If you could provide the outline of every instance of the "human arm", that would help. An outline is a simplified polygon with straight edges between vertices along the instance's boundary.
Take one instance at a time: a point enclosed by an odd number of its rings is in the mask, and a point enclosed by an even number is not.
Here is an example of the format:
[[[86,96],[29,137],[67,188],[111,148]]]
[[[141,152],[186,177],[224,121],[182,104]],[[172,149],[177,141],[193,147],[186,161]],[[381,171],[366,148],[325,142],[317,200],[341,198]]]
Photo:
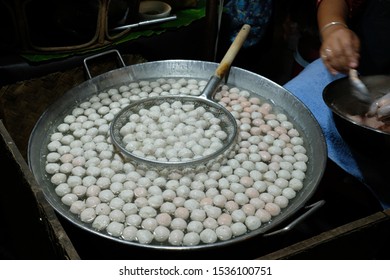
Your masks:
[[[323,0],[318,4],[317,17],[318,25],[322,42],[320,49],[320,53],[324,63],[327,68],[332,74],[343,73],[347,73],[350,68],[357,68],[359,61],[359,57],[360,41],[357,35],[347,27],[347,23],[349,11],[349,7],[345,0]]]

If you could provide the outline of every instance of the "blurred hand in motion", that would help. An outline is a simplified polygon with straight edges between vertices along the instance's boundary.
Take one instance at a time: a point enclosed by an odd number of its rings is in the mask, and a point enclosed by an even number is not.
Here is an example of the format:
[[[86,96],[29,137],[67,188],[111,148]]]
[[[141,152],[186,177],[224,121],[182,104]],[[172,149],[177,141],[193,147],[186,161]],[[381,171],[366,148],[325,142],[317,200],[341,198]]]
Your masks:
[[[321,57],[325,65],[329,71],[333,74],[342,73],[347,74],[350,68],[356,69],[358,67],[360,55],[359,53],[360,47],[360,41],[357,35],[351,30],[344,26],[334,26],[334,27],[324,31],[321,35],[322,35],[322,43],[320,51]]]

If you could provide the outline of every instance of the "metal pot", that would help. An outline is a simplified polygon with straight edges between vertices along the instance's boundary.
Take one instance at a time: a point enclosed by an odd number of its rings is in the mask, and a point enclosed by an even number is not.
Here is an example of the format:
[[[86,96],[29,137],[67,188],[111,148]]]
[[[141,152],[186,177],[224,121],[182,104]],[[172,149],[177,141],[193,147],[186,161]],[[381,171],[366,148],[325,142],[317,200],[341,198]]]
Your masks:
[[[367,105],[358,101],[352,94],[352,90],[348,78],[346,77],[341,79],[334,81],[325,87],[323,91],[323,98],[328,107],[332,110],[334,120],[337,130],[348,145],[357,153],[365,157],[370,158],[374,156],[377,161],[386,160],[390,158],[390,133],[362,124],[352,119],[350,116],[359,115],[364,115],[368,109]],[[382,96],[390,91],[390,76],[382,75],[369,76],[360,77],[369,90],[370,94],[374,100]],[[373,146],[375,150],[371,149]]]
[[[187,60],[164,60],[133,65],[111,71],[90,79],[69,91],[48,108],[36,124],[30,136],[28,148],[28,163],[38,183],[42,188],[46,198],[55,210],[67,220],[83,229],[92,233],[124,244],[151,248],[187,250],[227,245],[269,232],[284,222],[305,205],[314,193],[324,173],[327,157],[327,153],[325,141],[321,128],[306,106],[293,95],[281,86],[261,76],[239,68],[231,67],[228,84],[246,89],[261,98],[266,99],[273,103],[275,107],[283,111],[294,124],[304,139],[309,161],[303,188],[282,212],[268,223],[263,225],[258,229],[230,240],[211,244],[204,244],[196,246],[168,246],[157,244],[146,245],[126,241],[95,230],[88,224],[81,222],[77,216],[70,213],[68,207],[64,205],[56,194],[45,171],[45,156],[47,152],[46,148],[50,136],[54,131],[58,124],[62,122],[64,116],[70,113],[77,104],[105,89],[116,88],[125,84],[144,79],[171,78],[196,78],[208,80],[217,67],[218,63]]]

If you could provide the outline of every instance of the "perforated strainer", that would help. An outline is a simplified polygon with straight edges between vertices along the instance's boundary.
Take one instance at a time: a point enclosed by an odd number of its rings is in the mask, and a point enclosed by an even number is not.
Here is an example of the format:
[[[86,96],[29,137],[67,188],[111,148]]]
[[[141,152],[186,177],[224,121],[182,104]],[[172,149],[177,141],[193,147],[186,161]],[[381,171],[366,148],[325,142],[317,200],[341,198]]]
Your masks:
[[[236,120],[230,112],[223,106],[212,100],[223,78],[229,70],[234,59],[246,38],[250,30],[250,25],[244,25],[241,29],[211,78],[210,78],[201,95],[196,97],[183,95],[169,96],[163,96],[143,99],[132,103],[120,111],[113,120],[110,128],[111,138],[113,143],[121,152],[125,156],[133,160],[139,164],[144,164],[159,168],[190,168],[205,164],[221,155],[231,147],[235,141],[238,131]],[[215,120],[218,120],[219,130],[215,132],[220,136],[221,143],[218,142],[215,149],[208,149],[203,153],[192,150],[185,147],[176,149],[177,155],[167,155],[168,149],[165,154],[160,154],[146,153],[145,150],[157,149],[158,144],[144,141],[143,137],[132,135],[134,133],[134,118],[146,114],[145,112],[152,114],[155,119],[159,118],[158,111],[161,108],[170,108],[176,110],[181,110],[190,112],[188,118],[194,116],[203,122],[201,127],[204,131],[209,129],[213,124]],[[182,129],[181,136],[188,134],[188,141],[197,139],[190,139],[194,136],[193,131],[186,131],[189,129]],[[160,140],[165,143],[169,142],[168,138],[173,135],[159,134]],[[182,123],[188,121],[187,119],[181,119]],[[206,119],[212,121],[207,124]],[[198,123],[191,127],[198,127]],[[133,121],[133,125],[131,129],[130,125]],[[126,127],[129,126],[128,132]],[[141,150],[137,148],[141,146]]]

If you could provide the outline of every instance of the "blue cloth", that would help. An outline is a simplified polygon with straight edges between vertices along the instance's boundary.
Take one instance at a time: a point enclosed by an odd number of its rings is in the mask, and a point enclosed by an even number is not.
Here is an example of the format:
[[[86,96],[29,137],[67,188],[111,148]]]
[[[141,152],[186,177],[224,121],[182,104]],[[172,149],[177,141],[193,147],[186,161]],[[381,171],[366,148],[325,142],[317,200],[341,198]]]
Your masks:
[[[365,179],[356,159],[353,155],[349,147],[342,138],[338,132],[333,120],[332,112],[325,103],[322,96],[323,89],[332,82],[345,76],[341,74],[335,75],[330,74],[327,70],[321,59],[317,59],[306,67],[300,74],[285,84],[284,87],[304,103],[312,113],[317,120],[323,131],[326,141],[328,149],[328,157],[345,171],[358,179],[368,187],[376,196],[384,209],[390,208],[390,203],[385,201],[390,199],[389,191],[383,191],[389,189],[381,186],[376,190],[376,186],[368,186],[365,181]]]
[[[341,137],[334,124],[331,110],[328,107],[323,100],[322,95],[323,89],[331,82],[344,76],[342,75],[333,75],[328,72],[321,59],[318,59],[310,64],[296,77],[285,84],[284,87],[292,93],[306,105],[313,114],[319,123],[326,139],[328,150],[328,157],[350,174],[362,180],[362,175],[355,160],[354,159],[348,146]]]

